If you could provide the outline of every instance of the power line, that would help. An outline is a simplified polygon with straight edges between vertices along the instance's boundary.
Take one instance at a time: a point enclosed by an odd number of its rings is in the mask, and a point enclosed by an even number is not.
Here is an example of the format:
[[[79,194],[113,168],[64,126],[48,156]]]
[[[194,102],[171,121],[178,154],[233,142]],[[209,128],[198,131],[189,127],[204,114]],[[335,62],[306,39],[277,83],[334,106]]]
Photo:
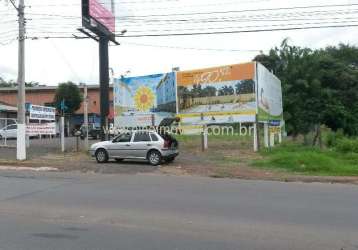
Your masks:
[[[120,37],[124,38],[129,37],[151,37],[172,36],[187,36],[206,35],[227,34],[251,33],[265,32],[274,31],[279,31],[300,30],[314,29],[331,28],[343,28],[354,27],[358,27],[358,24],[350,24],[346,25],[335,25],[319,26],[301,27],[283,28],[267,29],[245,30],[226,31],[204,32],[182,33],[157,34],[150,34],[132,35],[128,35],[124,36],[116,35],[116,37]]]
[[[116,37],[126,38],[137,37],[157,37],[180,36],[189,36],[206,35],[229,34],[249,33],[270,32],[279,31],[302,30],[316,29],[337,28],[345,28],[358,27],[358,24],[349,24],[345,25],[335,25],[319,26],[297,27],[285,28],[265,29],[247,30],[227,31],[205,32],[180,33],[158,34],[151,34],[133,35],[121,36],[117,35]],[[42,35],[40,36],[28,36],[27,39],[37,40],[42,39],[88,39],[88,37],[82,37],[63,35],[65,36],[46,36]]]
[[[257,12],[264,11],[276,11],[289,10],[302,9],[323,8],[343,7],[347,7],[358,6],[358,2],[357,4],[343,4],[327,5],[323,5],[301,6],[289,7],[277,8],[255,9],[238,10],[224,11],[202,12],[180,13],[163,14],[143,15],[121,16],[117,16],[115,17],[121,18],[125,18],[132,17],[136,18],[141,17],[154,17],[173,16],[177,16],[198,15],[223,14],[234,13]],[[53,14],[43,13],[27,13],[31,15],[49,16],[67,18],[79,18],[79,16],[70,16]],[[104,19],[108,18],[104,16],[103,17],[99,17]]]
[[[171,46],[161,45],[147,44],[139,43],[125,42],[124,44],[132,45],[137,46],[152,47],[161,48],[176,49],[189,50],[208,51],[230,52],[260,52],[263,50],[256,50],[232,49],[228,49],[210,48],[201,48],[189,47]]]

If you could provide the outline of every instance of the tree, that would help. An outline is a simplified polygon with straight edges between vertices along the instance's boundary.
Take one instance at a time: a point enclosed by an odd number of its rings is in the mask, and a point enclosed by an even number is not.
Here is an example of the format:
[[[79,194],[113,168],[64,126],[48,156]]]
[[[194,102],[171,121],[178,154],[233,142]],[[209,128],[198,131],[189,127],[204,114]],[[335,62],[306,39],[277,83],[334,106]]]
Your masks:
[[[29,82],[25,82],[25,86],[28,87],[38,87],[39,86],[39,82],[31,81]]]
[[[358,111],[358,48],[356,47],[342,44],[337,47],[329,47],[319,50],[313,50],[289,45],[286,38],[282,43],[280,47],[272,49],[267,55],[263,54],[256,56],[255,60],[260,62],[275,73],[280,78],[282,82],[284,109],[284,117],[286,121],[288,133],[294,136],[301,134],[306,134],[311,131],[316,131],[315,143],[319,137],[321,125],[325,125],[334,130],[342,129],[347,135],[358,135],[358,119],[356,115]]]
[[[61,102],[64,100],[67,107],[66,113],[68,114],[72,114],[80,108],[82,103],[83,99],[82,95],[78,86],[71,82],[68,82],[64,83],[60,83],[56,91],[54,99],[55,106],[56,106],[58,110],[60,110]]]
[[[237,94],[250,94],[254,93],[254,81],[252,80],[241,80],[243,81],[239,81],[235,86],[236,95]]]
[[[219,90],[218,94],[219,96],[234,95],[235,91],[233,87],[232,86],[228,86],[226,85],[224,86],[220,89]]]
[[[13,88],[18,86],[17,82],[16,82],[13,80],[6,81],[2,78],[0,76],[0,88],[2,88],[13,87]],[[30,81],[32,82],[25,82],[25,86],[28,87],[38,87],[39,85],[39,83],[34,81]]]
[[[0,88],[14,87],[18,85],[13,81],[12,80],[8,81],[7,81],[0,77]]]
[[[207,86],[202,90],[203,94],[203,97],[211,97],[216,96],[217,91],[215,87],[211,86]]]

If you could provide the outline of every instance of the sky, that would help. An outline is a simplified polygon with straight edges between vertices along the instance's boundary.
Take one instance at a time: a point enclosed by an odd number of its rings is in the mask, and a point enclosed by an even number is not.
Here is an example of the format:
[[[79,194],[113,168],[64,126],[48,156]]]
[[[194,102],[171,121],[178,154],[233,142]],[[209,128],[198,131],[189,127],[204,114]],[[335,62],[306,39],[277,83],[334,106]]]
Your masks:
[[[343,23],[358,24],[358,4],[358,0],[284,0],[224,0],[219,2],[214,0],[114,0],[116,5],[116,29],[118,33],[123,30],[127,31],[124,36],[147,34],[154,34],[229,31],[276,27],[291,25],[292,19],[296,20],[292,25],[311,25],[323,22],[331,24],[339,24]],[[357,44],[358,27],[342,28],[244,33],[189,36],[149,37],[117,37],[120,46],[111,45],[109,49],[110,68],[112,68],[115,76],[137,76],[169,72],[174,67],[178,67],[182,70],[187,70],[246,62],[250,61],[261,52],[268,52],[270,48],[277,46],[286,38],[294,45],[313,48],[320,48],[341,43]],[[26,0],[27,36],[39,40],[26,39],[26,81],[33,81],[48,85],[56,85],[61,82],[70,81],[77,83],[98,84],[99,75],[98,62],[99,47],[96,41],[89,39],[40,39],[46,36],[64,36],[81,35],[77,30],[81,25],[80,0]],[[0,0],[0,77],[16,80],[17,70],[17,17],[13,7],[4,0]],[[275,10],[257,11],[263,9],[287,8],[301,6],[344,5],[348,6],[324,8],[316,8],[273,11]]]

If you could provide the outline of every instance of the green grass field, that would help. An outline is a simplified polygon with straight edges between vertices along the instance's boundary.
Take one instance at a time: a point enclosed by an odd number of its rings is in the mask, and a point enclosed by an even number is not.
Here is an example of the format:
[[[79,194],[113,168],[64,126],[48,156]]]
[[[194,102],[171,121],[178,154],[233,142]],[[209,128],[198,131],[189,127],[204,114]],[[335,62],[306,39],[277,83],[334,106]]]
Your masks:
[[[253,161],[252,165],[259,168],[270,169],[275,169],[289,172],[297,174],[323,176],[358,176],[358,153],[340,153],[333,150],[319,150],[321,149],[290,143],[286,143],[269,151],[262,152],[263,159]]]

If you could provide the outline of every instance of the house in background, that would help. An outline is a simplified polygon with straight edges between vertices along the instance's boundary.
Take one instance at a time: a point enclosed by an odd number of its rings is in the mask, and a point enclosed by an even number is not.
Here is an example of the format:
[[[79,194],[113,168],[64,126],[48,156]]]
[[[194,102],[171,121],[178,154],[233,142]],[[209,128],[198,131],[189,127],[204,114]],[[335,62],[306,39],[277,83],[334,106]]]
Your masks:
[[[165,76],[160,82],[156,88],[157,102],[157,111],[161,112],[165,112],[176,113],[176,93],[175,78],[175,74],[173,73],[169,73],[165,75]]]
[[[0,102],[0,129],[10,124],[15,123],[15,119],[17,118],[17,107],[6,104],[8,103]]]
[[[40,86],[36,87],[26,87],[26,103],[30,103],[34,105],[49,106],[54,106],[54,103],[53,103],[57,86]],[[88,108],[89,118],[89,122],[92,123],[100,124],[100,92],[99,85],[88,85],[88,95],[89,99]],[[0,88],[0,101],[11,107],[16,108],[11,115],[11,108],[6,114],[16,118],[17,94],[17,88],[10,87],[12,88]],[[69,130],[71,131],[76,128],[78,128],[82,125],[84,120],[84,115],[83,104],[82,102],[81,108],[71,117],[69,126]],[[110,112],[109,119],[113,120],[114,115],[113,106],[113,87],[111,84],[109,91]],[[84,92],[84,86],[79,86],[82,93]],[[1,114],[4,116],[5,114]]]

